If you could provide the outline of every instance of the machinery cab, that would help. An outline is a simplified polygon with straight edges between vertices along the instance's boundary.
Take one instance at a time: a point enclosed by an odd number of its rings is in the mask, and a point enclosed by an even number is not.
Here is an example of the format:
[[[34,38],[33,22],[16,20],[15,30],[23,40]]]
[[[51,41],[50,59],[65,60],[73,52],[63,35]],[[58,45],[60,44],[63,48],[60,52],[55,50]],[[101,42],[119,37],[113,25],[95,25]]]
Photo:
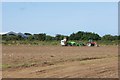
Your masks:
[[[65,36],[63,40],[61,40],[61,45],[63,46],[67,46],[67,38]]]
[[[90,38],[87,44],[87,46],[90,46],[88,47],[93,46],[98,46],[96,42],[95,42],[91,39]]]

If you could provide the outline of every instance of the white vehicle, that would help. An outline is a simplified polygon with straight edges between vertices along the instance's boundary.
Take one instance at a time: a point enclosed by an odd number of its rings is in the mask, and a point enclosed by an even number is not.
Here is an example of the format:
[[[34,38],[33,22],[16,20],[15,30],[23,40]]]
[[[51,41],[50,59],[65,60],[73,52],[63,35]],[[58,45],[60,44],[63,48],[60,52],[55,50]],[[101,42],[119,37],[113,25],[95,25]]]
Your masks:
[[[61,44],[62,46],[66,46],[67,40],[65,37],[62,41],[61,39]]]

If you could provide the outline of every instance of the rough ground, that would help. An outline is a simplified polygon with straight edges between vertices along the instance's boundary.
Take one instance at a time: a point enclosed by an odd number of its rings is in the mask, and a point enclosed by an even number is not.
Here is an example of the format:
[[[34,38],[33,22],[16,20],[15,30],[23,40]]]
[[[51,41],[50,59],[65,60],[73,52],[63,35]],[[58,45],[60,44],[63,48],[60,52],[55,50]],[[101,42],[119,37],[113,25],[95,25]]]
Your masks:
[[[118,59],[117,54],[118,56],[118,50],[117,46],[110,46],[92,47],[70,47],[52,46],[4,46],[2,47],[3,53],[2,51],[3,69],[3,78],[63,78],[67,77],[72,78],[118,78]]]

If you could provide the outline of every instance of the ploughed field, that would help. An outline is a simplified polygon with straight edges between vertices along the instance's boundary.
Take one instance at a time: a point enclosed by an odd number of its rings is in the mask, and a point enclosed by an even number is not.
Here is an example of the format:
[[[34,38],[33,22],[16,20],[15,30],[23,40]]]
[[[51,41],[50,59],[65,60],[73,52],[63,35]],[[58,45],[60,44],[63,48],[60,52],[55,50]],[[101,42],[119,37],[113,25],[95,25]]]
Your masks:
[[[117,46],[109,46],[91,47],[73,47],[51,46],[26,46],[28,45],[20,46],[7,46],[3,45],[2,48],[2,70],[2,74],[3,78],[118,78],[118,50]]]

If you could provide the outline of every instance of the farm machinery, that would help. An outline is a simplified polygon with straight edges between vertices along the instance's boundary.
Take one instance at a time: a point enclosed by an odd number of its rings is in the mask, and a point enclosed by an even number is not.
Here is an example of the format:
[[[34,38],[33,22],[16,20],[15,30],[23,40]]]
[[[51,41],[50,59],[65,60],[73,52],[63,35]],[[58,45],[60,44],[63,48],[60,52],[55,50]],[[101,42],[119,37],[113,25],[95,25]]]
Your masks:
[[[67,39],[65,37],[62,41],[61,39],[61,45],[64,46],[90,46],[88,47],[94,46],[98,47],[98,44],[92,40],[89,40],[85,45],[84,43],[80,41],[80,42],[71,41],[67,41]]]
[[[94,46],[98,47],[98,44],[91,39],[87,42],[87,46]]]
[[[66,45],[71,46],[85,46],[85,44],[81,42],[77,43],[73,41],[70,41],[66,43],[68,44]]]
[[[89,42],[88,41],[87,46],[94,46],[98,47],[97,43],[95,42]]]

